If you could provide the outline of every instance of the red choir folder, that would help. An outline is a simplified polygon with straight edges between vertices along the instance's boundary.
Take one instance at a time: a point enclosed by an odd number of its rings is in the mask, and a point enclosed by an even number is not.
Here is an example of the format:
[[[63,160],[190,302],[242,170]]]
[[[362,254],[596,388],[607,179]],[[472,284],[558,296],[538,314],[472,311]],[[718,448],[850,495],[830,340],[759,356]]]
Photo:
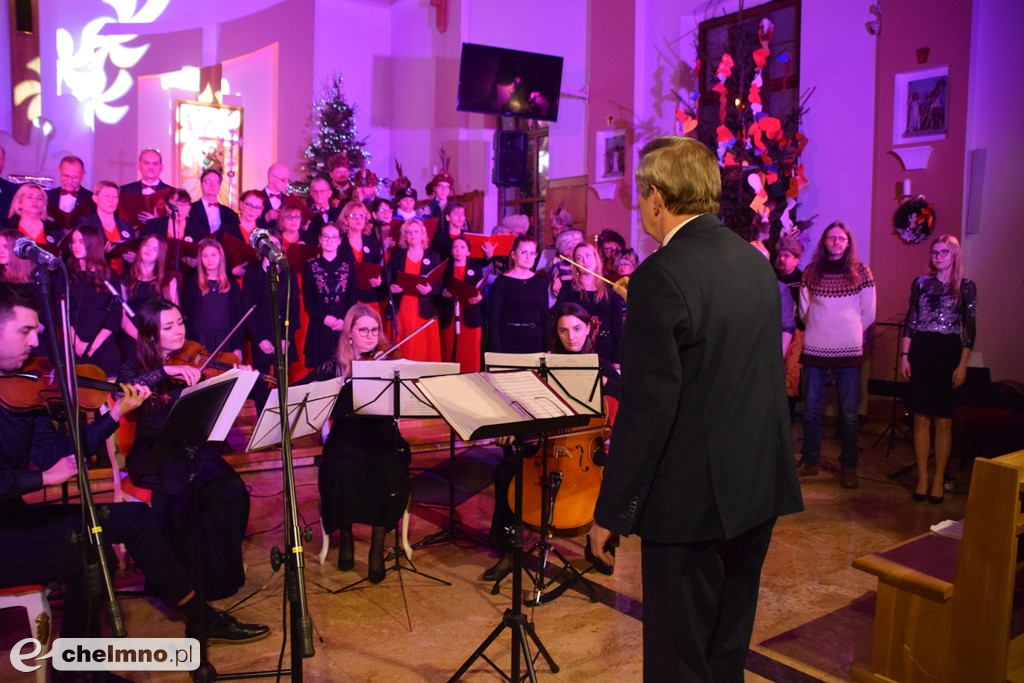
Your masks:
[[[260,253],[248,244],[231,235],[224,234],[220,240],[225,252],[227,260],[227,268],[229,272],[239,265],[259,262],[260,258]]]
[[[396,284],[402,287],[402,293],[417,296],[421,296],[416,286],[420,284],[427,284],[432,286],[440,283],[448,260],[443,260],[440,264],[424,275],[416,275],[404,272],[399,272],[396,279]]]
[[[287,259],[291,269],[297,273],[301,274],[306,263],[319,255],[319,247],[316,245],[309,245],[302,243],[292,243],[287,246],[285,250]]]
[[[166,199],[171,190],[167,188],[148,195],[136,194],[120,194],[117,213],[124,220],[137,228],[141,228],[143,223],[139,218],[139,214],[144,212],[160,216],[167,216]]]
[[[490,235],[486,235],[479,233],[466,232],[462,235],[470,243],[470,258],[486,259],[487,257],[483,250],[483,244],[488,243],[494,245],[494,256],[499,257],[504,257],[510,254],[515,239],[515,235],[506,234]]]
[[[481,278],[479,282],[475,285],[453,277],[448,284],[448,289],[454,296],[458,297],[463,305],[468,305],[468,300],[476,296],[481,294],[487,278]]]
[[[369,280],[376,278],[381,277],[383,269],[383,265],[370,262],[355,262],[354,268],[356,279],[356,288],[363,290],[371,290],[373,287]]]

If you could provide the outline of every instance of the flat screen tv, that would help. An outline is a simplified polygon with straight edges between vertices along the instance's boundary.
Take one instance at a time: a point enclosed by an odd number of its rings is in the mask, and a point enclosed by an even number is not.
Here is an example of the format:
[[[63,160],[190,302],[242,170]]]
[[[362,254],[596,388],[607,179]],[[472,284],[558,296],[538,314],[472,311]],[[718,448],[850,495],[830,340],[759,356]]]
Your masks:
[[[457,110],[461,111],[553,121],[557,120],[563,63],[562,57],[467,43],[463,43],[460,64]]]

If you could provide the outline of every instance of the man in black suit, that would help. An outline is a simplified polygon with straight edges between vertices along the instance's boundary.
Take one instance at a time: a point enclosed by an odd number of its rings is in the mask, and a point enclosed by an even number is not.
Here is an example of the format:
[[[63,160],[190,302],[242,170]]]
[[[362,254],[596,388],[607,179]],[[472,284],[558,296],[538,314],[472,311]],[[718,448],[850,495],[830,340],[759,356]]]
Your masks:
[[[239,223],[239,217],[231,208],[220,203],[218,197],[222,182],[222,176],[219,170],[210,168],[203,171],[200,184],[201,190],[201,198],[192,204],[188,219],[187,232],[194,237],[197,242],[211,234],[219,238],[223,230],[236,234]]]
[[[0,223],[7,220],[10,209],[12,199],[17,189],[17,184],[5,179],[0,178]],[[6,152],[4,148],[0,146],[0,173],[2,173],[6,159]]]
[[[121,185],[120,194],[138,194],[149,195],[161,190],[173,187],[160,179],[163,167],[161,154],[158,150],[151,148],[145,148],[139,153],[138,168],[141,180]]]
[[[290,170],[284,163],[276,162],[269,167],[267,174],[267,184],[263,191],[263,213],[257,222],[258,226],[264,228],[275,227],[283,200],[288,197],[288,192],[290,180]]]
[[[310,183],[309,194],[310,198],[309,207],[313,213],[313,217],[303,231],[303,241],[308,244],[316,244],[322,227],[328,223],[332,223],[337,219],[343,206],[331,207],[332,189],[329,179],[319,176],[315,176]]]
[[[611,550],[620,535],[638,533],[642,539],[644,678],[648,681],[742,681],[756,606],[761,569],[777,516],[803,509],[792,447],[784,380],[779,289],[771,266],[751,245],[723,225],[717,217],[721,184],[716,157],[705,145],[689,138],[665,137],[644,146],[636,174],[639,210],[644,231],[664,246],[641,263],[630,279],[622,353],[623,391],[590,537],[591,552],[606,564],[615,563]]]
[[[91,191],[82,187],[85,173],[83,160],[78,157],[69,155],[61,159],[58,168],[60,186],[46,191],[47,206],[51,215],[56,214],[52,209],[57,209],[66,214],[72,214],[77,209],[79,213],[91,213],[95,211]]]

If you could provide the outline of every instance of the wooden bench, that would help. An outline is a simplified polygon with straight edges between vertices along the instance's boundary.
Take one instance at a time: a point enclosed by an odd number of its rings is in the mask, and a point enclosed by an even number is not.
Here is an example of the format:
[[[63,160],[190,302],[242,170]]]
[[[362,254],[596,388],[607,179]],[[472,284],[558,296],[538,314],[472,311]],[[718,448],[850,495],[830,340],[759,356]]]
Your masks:
[[[852,566],[879,577],[870,669],[855,666],[850,673],[854,681],[914,683],[928,681],[983,683],[1024,682],[1024,635],[1012,638],[1011,627],[1015,582],[1018,571],[1018,539],[1023,532],[1022,493],[1024,481],[1024,450],[997,458],[975,460],[962,537],[959,541],[929,533],[855,560]]]

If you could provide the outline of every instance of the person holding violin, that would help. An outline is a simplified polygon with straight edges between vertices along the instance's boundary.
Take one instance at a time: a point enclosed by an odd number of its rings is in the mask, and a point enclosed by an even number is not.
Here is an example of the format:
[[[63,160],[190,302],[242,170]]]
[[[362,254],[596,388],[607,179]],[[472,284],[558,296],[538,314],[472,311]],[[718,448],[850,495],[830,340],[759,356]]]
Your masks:
[[[68,261],[69,293],[69,336],[78,362],[100,366],[110,378],[116,375],[121,361],[116,335],[122,325],[123,309],[111,293],[110,288],[120,293],[120,280],[110,268],[104,256],[104,238],[100,229],[93,226],[79,226],[72,231],[70,239],[70,257]]]
[[[226,258],[223,246],[213,237],[206,237],[199,242],[199,267],[196,273],[184,282],[184,307],[189,338],[210,349],[216,349],[240,321],[243,313],[241,291],[237,282],[227,271]],[[225,351],[235,354],[238,360],[242,358],[243,336],[237,329],[223,347]]]
[[[119,382],[139,384],[151,388],[156,396],[138,412],[135,440],[126,458],[126,469],[134,485],[153,490],[152,507],[176,555],[186,567],[201,566],[206,598],[221,599],[235,594],[245,581],[241,544],[248,522],[250,503],[248,490],[238,474],[223,459],[217,446],[207,443],[192,453],[187,452],[171,434],[165,434],[163,428],[182,389],[204,379],[193,360],[208,357],[208,351],[186,338],[185,324],[180,309],[170,301],[159,299],[145,303],[136,313],[138,333],[136,358],[126,363],[119,374]],[[200,528],[195,529],[190,507],[195,490]],[[200,529],[202,542],[199,558],[194,550]],[[229,354],[217,360],[233,360]]]
[[[497,563],[484,573],[483,580],[489,582],[499,581],[510,573],[513,559],[508,530],[516,520],[509,501],[508,493],[515,475],[517,463],[510,444],[503,444],[503,457],[495,469],[495,505],[488,539],[492,546],[502,553]],[[552,320],[549,347],[554,354],[586,354],[593,353],[595,333],[597,328],[596,319],[579,304],[568,302],[556,306],[551,315]],[[621,377],[612,363],[599,357],[599,374],[603,395],[618,400],[621,393]],[[601,561],[589,551],[589,542],[585,549],[585,557],[601,574],[612,575],[613,567]],[[594,463],[600,466],[604,466],[604,452],[602,447],[594,456]]]
[[[374,308],[365,304],[354,304],[346,314],[335,357],[322,364],[301,382],[323,381],[334,378],[343,383],[332,413],[332,427],[325,443],[318,475],[322,519],[325,533],[340,530],[338,565],[343,572],[354,569],[353,522],[372,525],[367,574],[371,582],[378,583],[385,577],[384,544],[387,531],[394,528],[408,501],[410,453],[408,443],[399,435],[396,421],[392,417],[355,415],[351,380],[353,360],[372,360],[386,348],[380,317]]]
[[[244,324],[251,342],[252,366],[263,375],[268,375],[275,361],[273,309],[267,277],[270,260],[264,257],[260,267],[247,268],[242,287],[242,310],[248,310],[255,305],[255,310],[249,315]],[[282,329],[282,350],[289,365],[299,360],[295,344],[295,336],[300,324],[300,294],[297,276],[293,270],[288,269],[283,272],[278,291],[279,310],[282,322],[287,318],[288,326]],[[259,381],[254,385],[251,395],[255,402],[257,411],[262,411],[270,392],[267,382]],[[268,232],[273,243],[279,249],[283,248],[280,233],[271,227]],[[287,206],[282,211],[282,216],[286,215]]]
[[[56,393],[55,388],[31,386],[32,382],[13,377],[31,364],[30,350],[39,343],[38,299],[24,288],[0,282],[0,434],[0,545],[9,551],[0,565],[0,587],[59,582],[67,585],[60,636],[65,637],[87,637],[88,614],[81,552],[66,541],[70,532],[81,532],[82,515],[80,505],[28,504],[21,497],[75,477],[77,469],[70,437],[59,435],[39,396]],[[209,641],[236,644],[255,641],[268,635],[269,627],[257,624],[242,624],[197,599],[187,574],[170,549],[149,507],[141,503],[114,503],[100,506],[106,510],[103,525],[106,542],[124,544],[156,593],[168,607],[180,607],[186,618],[186,637],[197,635],[199,622],[205,618]],[[83,436],[87,449],[96,449],[117,429],[117,421],[143,403],[150,394],[148,387],[121,385],[122,396],[112,406],[110,411],[84,428]]]

